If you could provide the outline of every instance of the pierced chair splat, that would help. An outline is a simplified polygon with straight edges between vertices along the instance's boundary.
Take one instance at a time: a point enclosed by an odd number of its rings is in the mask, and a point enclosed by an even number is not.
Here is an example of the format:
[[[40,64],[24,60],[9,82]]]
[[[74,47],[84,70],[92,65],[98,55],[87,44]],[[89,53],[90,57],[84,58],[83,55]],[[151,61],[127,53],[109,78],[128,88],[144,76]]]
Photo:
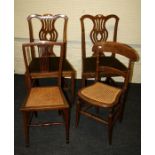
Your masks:
[[[85,15],[84,15],[80,18],[81,24],[81,39],[82,45],[81,43],[82,53],[82,85],[83,87],[86,85],[87,79],[91,78],[95,78],[96,62],[96,56],[94,51],[93,50],[94,47],[97,42],[107,41],[111,41],[116,42],[117,40],[117,33],[118,29],[119,17],[116,15],[112,14],[105,16],[101,14],[95,15],[95,16],[87,14]],[[126,66],[125,66],[116,58],[114,53],[109,53],[107,57],[107,54],[106,56],[102,54],[102,59],[104,59],[103,63],[107,65],[111,64],[116,65],[120,68],[124,70],[126,70]],[[117,75],[107,73],[105,74],[104,72],[104,77],[106,77],[108,83],[113,80],[110,78]]]
[[[66,56],[67,52],[67,26],[68,18],[66,15],[60,14],[55,15],[49,14],[40,15],[36,14],[32,14],[27,17],[27,18],[29,30],[30,42],[34,42],[40,40],[40,41],[63,42],[64,44],[64,52],[65,56],[62,75],[64,77],[62,78],[69,77],[69,83],[67,86],[67,82],[63,82],[65,88],[69,89],[71,92],[73,100],[74,100],[74,94],[75,80],[76,72],[71,63],[67,60]],[[50,56],[49,61],[49,68],[48,72],[43,72],[39,66],[40,60],[40,56],[38,59],[38,55],[35,54],[35,50],[34,47],[31,47],[31,53],[32,57],[31,62],[27,69],[25,73],[25,79],[28,91],[30,89],[31,83],[32,82],[37,80],[38,79],[43,78],[47,78],[51,77],[52,73],[54,77],[56,71],[58,71],[58,66],[60,58],[59,56],[54,53],[58,49],[54,47],[56,46],[51,46],[50,48],[46,49],[44,49],[48,51],[44,51],[43,56],[45,54]],[[24,58],[27,59],[29,58]],[[46,65],[45,68],[47,67]]]

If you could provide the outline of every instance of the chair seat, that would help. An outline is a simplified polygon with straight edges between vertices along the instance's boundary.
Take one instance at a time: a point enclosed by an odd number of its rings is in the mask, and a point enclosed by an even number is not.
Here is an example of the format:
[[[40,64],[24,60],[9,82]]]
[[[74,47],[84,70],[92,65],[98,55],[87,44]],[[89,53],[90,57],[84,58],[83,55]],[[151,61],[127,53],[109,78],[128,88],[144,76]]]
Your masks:
[[[28,108],[32,109],[31,108],[33,109],[38,108],[42,108],[43,110],[44,106],[46,108],[55,108],[57,107],[61,108],[59,107],[65,108],[69,107],[69,106],[66,101],[60,88],[56,86],[52,87],[33,87],[30,92],[25,105],[24,107],[30,109]]]
[[[100,82],[96,82],[96,83],[90,86],[84,88],[80,91],[79,92],[79,96],[86,101],[90,100],[88,101],[98,106],[105,107],[110,107],[114,105],[116,103],[117,103],[119,97],[121,93],[121,89],[114,87],[110,86]]]
[[[59,63],[60,57],[50,57],[48,60],[48,66],[47,70],[48,72],[51,71],[58,71],[59,65],[58,67]],[[29,69],[31,73],[39,73],[41,71],[40,64],[40,59],[42,58],[34,58],[31,62],[29,66]],[[72,66],[69,62],[69,61],[65,59],[64,61],[63,70],[64,71],[74,71],[74,70]]]
[[[114,57],[110,56],[105,56],[100,58],[103,59],[99,61],[103,64],[100,65],[106,66],[117,67],[115,68],[119,69],[123,71],[126,71],[127,70],[126,66],[122,64],[119,60]],[[84,61],[84,69],[83,67],[84,73],[90,73],[88,72],[95,73],[96,69],[96,57],[87,57]]]

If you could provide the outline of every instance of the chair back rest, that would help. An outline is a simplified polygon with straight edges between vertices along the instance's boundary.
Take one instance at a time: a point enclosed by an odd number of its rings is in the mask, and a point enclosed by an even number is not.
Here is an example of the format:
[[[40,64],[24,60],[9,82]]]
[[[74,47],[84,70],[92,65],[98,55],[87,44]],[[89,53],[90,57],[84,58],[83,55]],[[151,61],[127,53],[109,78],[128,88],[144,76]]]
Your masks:
[[[117,31],[119,19],[119,17],[113,14],[108,15],[106,16],[99,14],[95,16],[89,15],[84,15],[80,18],[81,22],[82,42],[82,54],[85,59],[86,55],[86,47],[85,43],[87,38],[86,37],[87,32],[86,31],[86,25],[85,21],[88,20],[92,21],[92,27],[90,32],[89,37],[93,45],[97,42],[106,41],[108,41],[110,39],[109,35],[110,31],[112,33],[112,37],[111,41],[117,41]],[[112,19],[113,21],[111,24]],[[107,24],[109,23],[110,25]]]
[[[104,72],[111,74],[112,74],[123,77],[124,79],[124,83],[123,87],[124,91],[126,90],[129,82],[130,77],[132,72],[133,66],[133,62],[137,61],[138,59],[138,55],[136,51],[131,47],[126,44],[115,42],[98,42],[93,48],[93,49],[96,53],[97,57],[96,66],[96,80],[99,80],[99,74],[101,71],[104,75]],[[127,60],[128,58],[128,62],[126,66],[127,69],[125,71],[118,68],[117,66],[111,65],[110,66],[106,65],[103,63],[101,63],[102,60],[103,62],[105,57],[100,58],[102,54],[106,55],[106,53],[110,53],[108,52],[115,54],[125,57]],[[104,64],[104,65],[105,66],[101,65],[102,64]]]
[[[55,15],[49,14],[40,15],[38,14],[32,14],[27,17],[28,24],[29,30],[29,32],[30,42],[34,42],[37,39],[47,41],[51,41],[55,42],[59,40],[60,41],[67,43],[67,27],[68,17],[66,15],[60,14]],[[53,47],[51,47],[51,55],[55,55],[53,49]],[[39,21],[39,23],[35,23]],[[40,28],[39,26],[40,24]]]
[[[31,50],[34,49],[35,49],[35,54],[39,59],[39,64],[40,70],[41,72],[46,74],[48,72],[49,68],[49,66],[52,60],[48,53],[48,49],[51,47],[55,46],[59,46],[60,50],[59,51],[60,58],[57,65],[58,65],[58,69],[55,74],[58,74],[56,75],[58,78],[58,85],[61,86],[62,69],[64,60],[64,52],[65,44],[64,42],[60,42],[42,41],[38,41],[40,42],[36,42],[26,43],[22,45],[23,52],[25,65],[26,69],[27,74],[28,73],[30,72],[29,69],[30,69],[29,67],[32,62],[33,56],[32,57],[34,51]],[[53,63],[55,63],[54,61]]]

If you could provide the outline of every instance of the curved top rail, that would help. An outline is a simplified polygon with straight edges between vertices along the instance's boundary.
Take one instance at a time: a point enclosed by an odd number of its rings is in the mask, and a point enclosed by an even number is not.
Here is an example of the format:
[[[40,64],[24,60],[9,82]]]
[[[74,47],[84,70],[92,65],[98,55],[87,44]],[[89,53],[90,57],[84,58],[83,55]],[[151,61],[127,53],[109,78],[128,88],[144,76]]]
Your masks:
[[[118,42],[114,42],[109,41],[105,42],[97,42],[93,47],[93,51],[96,52],[103,52],[101,53],[108,52],[122,55],[126,57],[127,57],[133,61],[138,61],[139,57],[135,49],[134,49],[128,45],[123,43]]]
[[[54,15],[50,14],[41,15],[37,14],[32,14],[28,16],[27,19],[28,20],[29,20],[33,18],[44,19],[52,19],[61,18],[68,19],[68,17],[66,15],[62,14],[58,14]]]

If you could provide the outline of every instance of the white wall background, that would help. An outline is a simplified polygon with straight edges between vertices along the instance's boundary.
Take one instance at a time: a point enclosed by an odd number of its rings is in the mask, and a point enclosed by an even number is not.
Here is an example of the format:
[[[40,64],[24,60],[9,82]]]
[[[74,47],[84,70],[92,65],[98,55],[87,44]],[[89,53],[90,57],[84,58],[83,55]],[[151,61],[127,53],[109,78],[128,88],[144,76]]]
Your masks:
[[[81,36],[80,17],[84,14],[90,14],[94,15],[98,14],[102,14],[106,15],[111,14],[117,14],[120,18],[118,29],[118,34],[117,41],[126,43],[136,49],[140,57],[141,45],[141,20],[140,22],[141,16],[141,4],[140,0],[81,0],[14,0],[14,7],[15,5],[14,12],[14,25],[15,29],[14,34],[15,39],[14,46],[14,59],[15,73],[23,74],[25,71],[21,45],[25,42],[29,42],[29,36],[27,20],[26,19],[29,14],[43,14],[47,13],[56,14],[66,14],[69,18],[67,30],[68,30],[68,34],[67,32],[68,39],[67,56],[69,60],[73,65],[77,72],[77,78],[81,78]],[[135,63],[133,77],[131,82],[141,83],[141,60]],[[90,46],[88,42],[88,47]]]

